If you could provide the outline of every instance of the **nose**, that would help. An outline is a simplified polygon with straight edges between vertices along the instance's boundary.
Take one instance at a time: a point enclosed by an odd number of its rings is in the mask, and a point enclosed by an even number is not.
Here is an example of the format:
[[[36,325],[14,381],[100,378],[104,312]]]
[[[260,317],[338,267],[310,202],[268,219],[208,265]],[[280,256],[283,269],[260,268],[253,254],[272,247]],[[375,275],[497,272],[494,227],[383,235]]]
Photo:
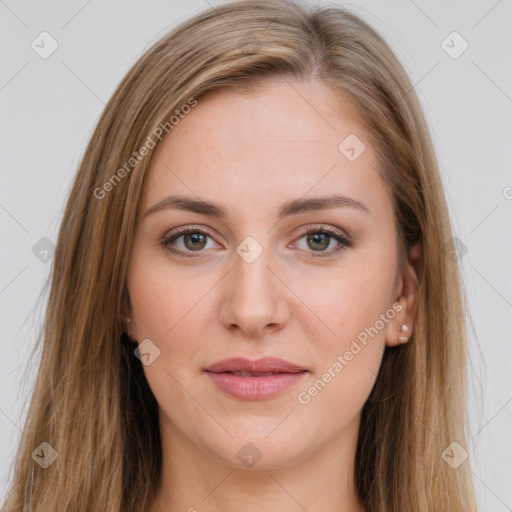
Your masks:
[[[291,292],[279,277],[270,260],[269,251],[264,251],[256,260],[249,263],[236,253],[233,256],[233,266],[231,270],[223,281],[222,296],[219,311],[220,322],[230,331],[238,330],[250,338],[261,338],[283,328],[289,320],[290,316],[287,297]]]

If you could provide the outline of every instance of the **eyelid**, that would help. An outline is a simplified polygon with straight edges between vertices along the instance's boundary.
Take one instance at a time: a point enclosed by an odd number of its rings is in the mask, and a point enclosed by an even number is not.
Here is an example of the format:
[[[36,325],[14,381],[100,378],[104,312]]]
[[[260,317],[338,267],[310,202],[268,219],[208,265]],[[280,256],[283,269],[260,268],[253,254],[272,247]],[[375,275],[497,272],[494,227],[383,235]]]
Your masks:
[[[324,232],[346,239],[346,241],[350,241],[349,235],[340,229],[330,225],[320,224],[308,224],[305,228],[301,229],[299,236],[298,234],[298,238],[306,234],[318,232]]]
[[[172,230],[171,234],[163,236],[165,238],[170,238],[191,232],[200,232],[209,236],[211,236],[210,230],[199,225],[187,225],[181,226],[176,228]]]

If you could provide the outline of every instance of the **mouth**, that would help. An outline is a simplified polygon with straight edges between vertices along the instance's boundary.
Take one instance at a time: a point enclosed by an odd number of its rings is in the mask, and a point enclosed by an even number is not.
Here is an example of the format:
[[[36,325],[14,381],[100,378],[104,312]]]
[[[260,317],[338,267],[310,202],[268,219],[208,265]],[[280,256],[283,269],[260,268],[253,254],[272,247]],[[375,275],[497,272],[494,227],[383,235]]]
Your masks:
[[[303,371],[307,371],[307,369],[298,365],[276,357],[264,357],[257,360],[252,360],[242,357],[236,357],[216,362],[204,370],[215,373],[228,372],[226,373],[242,372],[254,374],[277,373],[295,373]]]
[[[257,372],[235,371],[230,371],[228,372],[214,372],[217,373],[227,373],[233,375],[244,377],[262,377],[274,375],[284,373],[290,373],[288,372]]]
[[[239,357],[220,361],[203,370],[219,390],[230,396],[246,400],[259,400],[269,398],[282,393],[298,383],[310,371],[297,365],[278,358],[267,357],[254,361]]]

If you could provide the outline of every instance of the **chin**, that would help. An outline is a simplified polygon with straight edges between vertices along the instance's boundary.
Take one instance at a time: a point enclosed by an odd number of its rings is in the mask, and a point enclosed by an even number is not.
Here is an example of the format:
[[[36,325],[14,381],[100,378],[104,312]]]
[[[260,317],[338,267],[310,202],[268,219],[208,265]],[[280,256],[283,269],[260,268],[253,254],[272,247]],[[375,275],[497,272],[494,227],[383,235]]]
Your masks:
[[[295,442],[294,437],[282,431],[280,436],[276,431],[272,433],[267,438],[268,431],[264,434],[259,434],[248,430],[244,436],[235,436],[224,444],[209,448],[210,453],[217,461],[234,469],[253,470],[274,470],[293,466],[301,462],[311,455],[317,449],[313,439],[309,443],[303,434],[299,437],[300,441]]]

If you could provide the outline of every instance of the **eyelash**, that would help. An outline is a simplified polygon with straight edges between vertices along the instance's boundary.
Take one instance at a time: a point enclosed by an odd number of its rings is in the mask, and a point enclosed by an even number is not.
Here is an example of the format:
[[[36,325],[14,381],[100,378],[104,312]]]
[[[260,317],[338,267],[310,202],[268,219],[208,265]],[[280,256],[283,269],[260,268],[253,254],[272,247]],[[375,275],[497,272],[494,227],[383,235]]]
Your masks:
[[[331,257],[346,248],[352,247],[352,242],[335,231],[331,229],[323,227],[322,228],[312,227],[301,233],[297,240],[298,240],[309,234],[325,234],[336,240],[340,245],[334,249],[327,251],[322,251],[318,252],[314,251],[306,251],[311,253],[314,258],[322,258]],[[170,244],[182,236],[187,234],[200,233],[212,238],[209,232],[201,228],[191,227],[186,227],[180,229],[171,235],[163,238],[161,242],[160,242],[164,249],[173,254],[185,257],[200,257],[198,256],[193,256],[189,253],[197,252],[199,253],[203,251],[184,251],[171,248]]]

